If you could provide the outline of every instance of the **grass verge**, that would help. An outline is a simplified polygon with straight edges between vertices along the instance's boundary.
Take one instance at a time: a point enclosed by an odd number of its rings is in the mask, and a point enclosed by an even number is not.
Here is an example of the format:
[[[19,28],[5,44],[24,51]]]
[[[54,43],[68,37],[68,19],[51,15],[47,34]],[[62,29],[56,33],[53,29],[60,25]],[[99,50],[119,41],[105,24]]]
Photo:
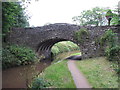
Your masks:
[[[67,65],[67,61],[63,60],[65,61],[58,62],[60,63],[53,64],[47,68],[46,68],[44,72],[39,75],[39,78],[44,78],[42,79],[46,80],[51,83],[51,86],[49,87],[56,88],[76,88],[76,87],[72,78],[71,74],[68,69]]]
[[[86,59],[88,60],[77,61],[76,63],[81,72],[85,75],[91,85],[92,86],[94,87],[92,88],[118,88],[118,76],[114,70],[116,66],[117,69],[117,65],[114,63],[107,60],[103,57],[98,57],[100,58]]]
[[[75,53],[70,55],[81,55],[81,51],[80,53]]]
[[[79,47],[74,43],[70,41],[63,41],[58,43],[57,43],[53,46],[51,50],[54,56],[58,55],[59,53],[68,52],[76,50],[79,50]],[[61,47],[62,47],[62,48],[61,49]]]

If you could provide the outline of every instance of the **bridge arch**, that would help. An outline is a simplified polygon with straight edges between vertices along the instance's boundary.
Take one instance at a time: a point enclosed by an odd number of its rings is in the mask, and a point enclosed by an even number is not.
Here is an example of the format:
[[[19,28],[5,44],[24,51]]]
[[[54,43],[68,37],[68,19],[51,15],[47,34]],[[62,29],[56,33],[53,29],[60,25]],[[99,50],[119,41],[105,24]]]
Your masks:
[[[49,39],[39,43],[37,47],[36,52],[39,53],[37,54],[41,56],[42,55],[47,59],[51,59],[51,50],[54,45],[59,42],[66,41],[70,41],[78,45],[80,44],[76,43],[77,41],[72,39],[70,40],[71,39],[57,38],[51,38],[53,39]],[[61,48],[62,48],[62,47],[61,46]]]

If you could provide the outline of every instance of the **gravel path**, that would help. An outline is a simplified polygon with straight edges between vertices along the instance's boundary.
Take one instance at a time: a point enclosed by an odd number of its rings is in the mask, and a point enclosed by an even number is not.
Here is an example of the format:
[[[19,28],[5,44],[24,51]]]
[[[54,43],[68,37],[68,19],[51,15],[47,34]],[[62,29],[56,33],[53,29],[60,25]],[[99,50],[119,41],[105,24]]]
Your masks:
[[[76,60],[69,60],[68,63],[68,67],[72,75],[74,82],[76,86],[76,88],[89,88],[90,90],[91,86],[90,85],[84,76],[79,70],[76,66],[75,61]]]

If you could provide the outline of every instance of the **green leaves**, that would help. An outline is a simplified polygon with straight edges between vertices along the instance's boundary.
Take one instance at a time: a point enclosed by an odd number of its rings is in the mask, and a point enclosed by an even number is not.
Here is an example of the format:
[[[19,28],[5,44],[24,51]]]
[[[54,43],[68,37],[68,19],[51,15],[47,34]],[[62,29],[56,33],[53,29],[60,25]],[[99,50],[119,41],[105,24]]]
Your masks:
[[[33,82],[32,83],[31,89],[32,88],[36,88],[34,89],[39,90],[41,88],[46,88],[50,86],[51,86],[51,84],[42,78],[35,78]]]
[[[54,56],[55,56],[60,53],[67,52],[75,50],[78,50],[79,48],[77,45],[72,42],[68,41],[63,41],[65,42],[60,42],[54,45],[51,50]],[[62,48],[61,49],[61,47],[62,47]]]
[[[112,19],[110,23],[112,24],[110,25],[116,25],[120,24],[120,22],[119,17],[120,17],[118,13],[118,11],[116,8],[114,12],[114,10],[112,10],[106,8],[102,8],[96,7],[94,8],[93,8],[89,10],[85,10],[81,12],[79,16],[75,16],[72,18],[75,23],[76,21],[76,24],[79,24],[83,26],[86,25],[88,25],[93,26],[91,25],[96,26],[100,26],[108,24],[105,22],[107,22],[106,19],[107,18],[108,19],[110,17]],[[113,13],[111,12],[113,11]],[[117,14],[116,12],[117,10]],[[104,17],[106,16],[106,18]],[[106,12],[106,15],[105,14]]]
[[[104,24],[103,23],[103,21],[102,21],[104,14],[103,16],[104,9],[97,7],[94,8],[90,10],[85,10],[82,12],[81,12],[80,16],[76,16],[72,18],[74,22],[76,22],[81,25],[95,25],[96,26]]]
[[[85,40],[85,38],[88,38],[89,33],[88,32],[85,28],[81,28],[80,30],[75,32],[74,35],[74,37],[78,42],[83,43]]]
[[[120,61],[120,46],[114,46],[116,47],[108,48],[106,50],[106,55],[108,59],[108,60],[113,61]]]
[[[113,15],[112,11],[110,10],[108,10],[106,14],[106,16],[108,16],[112,17]]]
[[[2,51],[3,51],[2,60],[3,64],[2,62],[3,68],[7,68],[15,66],[24,65],[32,63],[36,61],[37,59],[37,58],[34,51],[33,51],[29,48],[24,47],[15,45],[10,45],[12,46],[5,46]]]
[[[108,32],[107,30],[103,36],[102,36],[100,40],[100,44],[103,46],[104,45],[105,46],[106,44],[105,52],[108,59],[108,60],[113,61],[120,61],[120,47],[118,43],[118,39],[116,33],[115,34],[112,30],[108,30]]]
[[[101,45],[105,44],[106,41],[107,46],[111,48],[112,47],[116,45],[117,44],[117,40],[116,33],[115,33],[111,30],[107,30],[109,31],[106,31],[104,35],[101,37],[100,42]]]
[[[25,26],[29,25],[27,21],[27,16],[24,15],[24,10],[20,4],[13,2],[3,2],[2,5],[2,26],[3,34],[7,34],[5,33],[9,32],[9,28],[12,27],[27,27]]]

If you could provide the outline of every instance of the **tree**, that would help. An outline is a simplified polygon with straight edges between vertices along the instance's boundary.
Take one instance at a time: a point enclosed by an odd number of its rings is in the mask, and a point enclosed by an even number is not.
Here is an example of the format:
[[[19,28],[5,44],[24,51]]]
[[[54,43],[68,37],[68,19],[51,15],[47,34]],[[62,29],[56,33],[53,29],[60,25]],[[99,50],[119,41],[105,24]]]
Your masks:
[[[110,22],[113,16],[113,14],[111,10],[108,10],[106,14],[106,17],[108,21],[108,25],[110,25]]]
[[[24,10],[20,4],[21,3],[13,2],[3,2],[2,5],[2,27],[3,35],[3,39],[4,41],[7,32],[9,32],[9,28],[12,27],[24,27],[29,26],[29,23],[27,21],[27,16],[25,16],[25,14]]]
[[[120,25],[120,0],[119,3],[115,9],[111,11],[113,11],[113,17],[111,21],[111,25]]]
[[[94,26],[103,25],[104,24],[104,20],[105,16],[104,18],[105,15],[104,14],[105,10],[101,8],[97,7],[96,7],[91,10],[84,10],[83,13],[82,11],[80,16],[76,16],[72,18],[74,22],[78,23],[76,24],[85,25],[96,25]]]

